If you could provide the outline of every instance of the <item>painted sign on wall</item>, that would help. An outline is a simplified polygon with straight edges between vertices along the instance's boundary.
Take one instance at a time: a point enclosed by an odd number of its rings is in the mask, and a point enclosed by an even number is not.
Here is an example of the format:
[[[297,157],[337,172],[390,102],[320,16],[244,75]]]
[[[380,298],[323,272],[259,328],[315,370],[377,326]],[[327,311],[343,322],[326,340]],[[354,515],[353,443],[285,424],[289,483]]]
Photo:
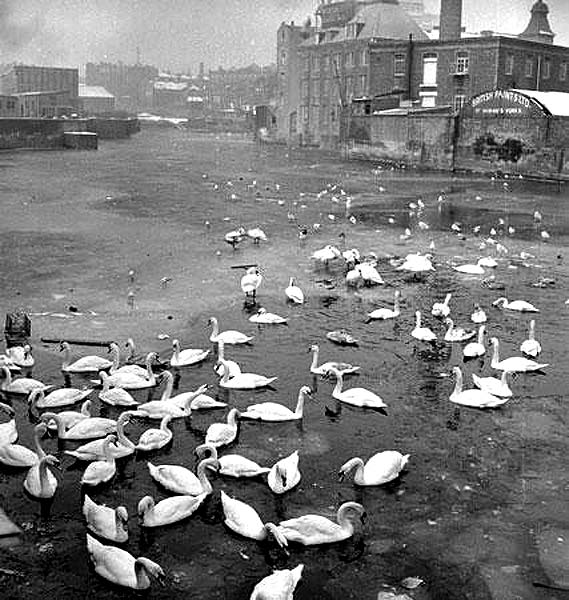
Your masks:
[[[511,90],[493,90],[473,97],[463,106],[463,116],[467,117],[482,118],[502,118],[507,117],[514,118],[543,117],[545,113],[541,105],[531,98],[521,93]]]

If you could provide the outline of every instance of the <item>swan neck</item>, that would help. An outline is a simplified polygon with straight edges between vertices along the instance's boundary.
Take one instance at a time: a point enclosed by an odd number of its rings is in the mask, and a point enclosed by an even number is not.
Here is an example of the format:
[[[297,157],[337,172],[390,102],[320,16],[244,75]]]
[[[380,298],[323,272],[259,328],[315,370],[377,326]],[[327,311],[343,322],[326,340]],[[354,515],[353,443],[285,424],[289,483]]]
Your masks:
[[[229,378],[230,370],[228,365],[226,361],[222,359],[219,361],[222,366],[222,376],[221,383],[225,384],[226,383],[228,382]]]
[[[224,360],[225,359],[224,350],[224,343],[223,341],[219,341],[218,344],[218,361]]]
[[[171,396],[173,389],[173,376],[169,372],[166,376],[165,374],[166,380],[166,384],[161,396],[160,400],[163,401],[168,400]]]
[[[209,458],[201,461],[198,465],[197,470],[197,475],[199,480],[202,487],[202,492],[207,494],[211,494],[213,490],[211,483],[207,477],[206,470],[207,464],[210,464],[213,459]]]
[[[113,344],[110,349],[112,360],[111,372],[118,370],[120,362],[120,351],[118,345],[114,344]]]
[[[528,334],[529,340],[533,341],[535,338],[535,320],[531,320],[530,322],[529,331],[529,336]]]
[[[36,452],[36,453],[40,459],[46,456],[46,454],[42,447],[41,440],[40,428],[36,428],[34,431],[34,444]]]
[[[140,559],[135,559],[134,567],[137,585],[137,589],[143,589],[147,588],[150,584],[150,580],[147,573],[146,567],[143,562],[140,561]]]
[[[117,434],[117,439],[120,445],[126,446],[130,448],[135,448],[134,443],[128,438],[126,436],[124,432],[124,428],[127,421],[123,419],[119,418],[117,422],[117,429],[116,427]]]
[[[217,319],[212,317],[211,319],[212,331],[212,335],[213,337],[217,337],[219,334],[219,325]]]
[[[102,378],[103,386],[101,392],[101,394],[107,393],[110,389],[110,381],[106,372],[102,371],[100,373],[101,380]]]
[[[231,427],[236,427],[237,423],[237,411],[234,409],[230,411],[228,415],[227,420],[228,425],[233,426]]]
[[[499,363],[500,362],[499,351],[499,343],[497,339],[493,339],[493,354],[491,364],[494,365]]]
[[[312,361],[311,368],[316,368],[317,366],[319,354],[319,348],[315,346],[315,347],[312,348]]]
[[[337,515],[337,520],[338,524],[342,529],[352,531],[353,529],[353,525],[350,518],[348,518],[348,514],[350,509],[350,505],[349,507],[344,505],[339,508]]]
[[[343,381],[343,377],[341,373],[340,372],[336,372],[336,384],[333,393],[338,395],[342,393]]]
[[[351,472],[355,470],[354,481],[359,484],[364,482],[364,463],[362,459],[357,456],[349,461],[345,466],[345,472],[347,473]]]
[[[462,391],[463,384],[463,380],[462,371],[458,368],[456,368],[455,373],[456,380],[455,381],[455,387],[453,393],[454,394],[460,394]]]
[[[484,325],[480,326],[478,334],[478,344],[483,345],[484,335]]]
[[[104,442],[103,449],[103,453],[105,457],[105,460],[110,463],[114,463],[115,461],[110,449],[111,445],[113,442],[112,438],[108,437],[106,437]]]
[[[299,417],[303,417],[303,412],[305,400],[305,395],[304,391],[300,390],[299,393],[295,410],[295,416]]]
[[[399,294],[395,294],[394,303],[393,307],[394,305],[393,311],[394,313],[399,314],[400,312],[400,301]]]

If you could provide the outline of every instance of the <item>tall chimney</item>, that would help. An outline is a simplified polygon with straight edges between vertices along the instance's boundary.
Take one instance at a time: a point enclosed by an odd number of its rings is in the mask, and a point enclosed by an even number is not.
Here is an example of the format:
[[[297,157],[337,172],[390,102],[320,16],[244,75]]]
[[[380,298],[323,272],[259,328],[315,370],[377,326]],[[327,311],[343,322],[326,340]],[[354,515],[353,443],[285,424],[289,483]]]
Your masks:
[[[439,39],[443,41],[460,39],[462,26],[461,22],[462,12],[462,0],[441,0],[439,30]]]

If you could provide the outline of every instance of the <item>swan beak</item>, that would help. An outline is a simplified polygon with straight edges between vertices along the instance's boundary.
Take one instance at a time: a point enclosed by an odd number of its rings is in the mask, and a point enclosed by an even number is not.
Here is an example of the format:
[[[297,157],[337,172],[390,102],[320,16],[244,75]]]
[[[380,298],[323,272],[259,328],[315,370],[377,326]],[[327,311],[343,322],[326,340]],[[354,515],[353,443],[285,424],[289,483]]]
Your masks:
[[[338,480],[339,482],[343,482],[345,477],[345,475],[344,471],[339,471],[338,474]]]

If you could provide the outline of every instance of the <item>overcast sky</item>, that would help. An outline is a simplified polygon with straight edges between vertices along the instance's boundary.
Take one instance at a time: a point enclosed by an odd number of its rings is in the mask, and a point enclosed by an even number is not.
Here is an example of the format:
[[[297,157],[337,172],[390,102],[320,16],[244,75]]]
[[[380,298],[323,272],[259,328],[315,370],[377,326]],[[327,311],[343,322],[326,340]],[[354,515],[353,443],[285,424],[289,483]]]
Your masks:
[[[312,0],[0,0],[0,63],[16,61],[32,64],[82,67],[86,62],[111,61],[136,62],[138,47],[142,62],[155,65],[161,68],[184,71],[189,68],[195,71],[202,60],[207,68],[242,66],[253,63],[267,64],[275,61],[276,31],[282,21],[303,22],[313,11],[319,2]],[[464,0],[463,22],[468,31],[493,30],[506,33],[520,33],[527,24],[533,0]],[[551,26],[557,34],[555,43],[569,46],[569,0],[548,0]],[[427,9],[438,11],[439,0],[424,0]]]

